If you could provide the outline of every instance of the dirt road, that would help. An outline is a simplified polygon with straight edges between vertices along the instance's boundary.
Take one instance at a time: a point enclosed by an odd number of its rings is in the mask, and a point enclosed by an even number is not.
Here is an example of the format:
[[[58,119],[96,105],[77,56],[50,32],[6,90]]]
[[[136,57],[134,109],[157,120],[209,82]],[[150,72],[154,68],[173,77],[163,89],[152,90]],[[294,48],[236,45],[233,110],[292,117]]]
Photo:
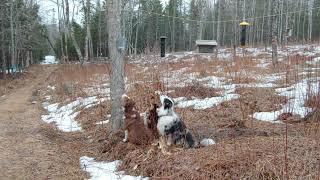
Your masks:
[[[72,135],[67,138],[62,134],[51,128],[51,126],[45,124],[40,120],[41,112],[39,107],[40,101],[36,104],[31,104],[30,100],[33,91],[41,86],[49,75],[56,67],[52,66],[37,66],[31,68],[30,72],[34,73],[35,78],[29,78],[25,79],[26,85],[18,89],[14,89],[10,94],[0,98],[0,179],[83,179],[85,176],[79,167],[79,158],[76,152],[74,153],[74,148],[82,141],[78,136],[76,142],[72,137],[77,135]]]

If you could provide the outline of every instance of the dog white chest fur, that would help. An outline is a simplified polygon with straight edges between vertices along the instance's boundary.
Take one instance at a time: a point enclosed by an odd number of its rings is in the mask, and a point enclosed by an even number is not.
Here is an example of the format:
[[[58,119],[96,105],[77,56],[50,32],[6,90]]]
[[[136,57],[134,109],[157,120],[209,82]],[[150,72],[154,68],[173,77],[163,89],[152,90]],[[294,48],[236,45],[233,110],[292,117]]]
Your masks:
[[[158,131],[161,136],[164,136],[165,134],[165,128],[170,127],[173,123],[173,122],[178,120],[179,119],[177,115],[173,110],[173,102],[170,97],[164,96],[160,96],[160,101],[161,99],[162,106],[157,109],[157,114],[159,118],[158,120],[157,127]]]
[[[158,122],[157,127],[159,134],[163,136],[165,135],[165,131],[166,127],[172,126],[170,125],[173,124],[174,121],[176,121],[177,117],[173,116],[163,116],[159,118]]]

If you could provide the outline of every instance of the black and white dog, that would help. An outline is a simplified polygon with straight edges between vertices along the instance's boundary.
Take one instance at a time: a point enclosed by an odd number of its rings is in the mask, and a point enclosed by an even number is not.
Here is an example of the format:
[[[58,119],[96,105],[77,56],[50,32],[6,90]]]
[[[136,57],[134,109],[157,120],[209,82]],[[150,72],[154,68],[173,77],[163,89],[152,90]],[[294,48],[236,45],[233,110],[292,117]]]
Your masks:
[[[197,144],[194,139],[191,133],[187,128],[185,124],[178,116],[174,111],[174,103],[172,99],[167,96],[162,95],[161,97],[160,95],[160,100],[162,104],[162,106],[157,109],[157,113],[159,118],[158,120],[157,127],[159,133],[161,137],[163,137],[167,139],[167,144],[169,147],[172,143],[176,145],[181,145],[186,148],[192,148],[197,146]]]

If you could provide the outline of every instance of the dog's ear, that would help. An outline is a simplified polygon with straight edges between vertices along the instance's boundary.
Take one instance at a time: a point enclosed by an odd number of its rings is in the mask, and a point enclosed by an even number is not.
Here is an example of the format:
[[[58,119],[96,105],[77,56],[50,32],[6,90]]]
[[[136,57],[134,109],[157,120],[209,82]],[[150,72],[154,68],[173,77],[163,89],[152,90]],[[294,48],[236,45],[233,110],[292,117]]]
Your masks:
[[[128,101],[131,99],[125,94],[123,94],[122,97],[122,103],[121,101],[123,107],[124,106],[128,103]]]

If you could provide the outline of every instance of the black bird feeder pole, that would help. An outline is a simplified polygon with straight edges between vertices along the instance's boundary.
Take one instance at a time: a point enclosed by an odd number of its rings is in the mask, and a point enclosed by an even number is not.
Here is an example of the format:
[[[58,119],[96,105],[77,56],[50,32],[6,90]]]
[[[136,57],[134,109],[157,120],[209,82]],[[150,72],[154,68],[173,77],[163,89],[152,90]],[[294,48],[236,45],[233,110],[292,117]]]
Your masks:
[[[161,57],[165,57],[166,42],[167,37],[165,36],[161,36],[160,39],[161,54]]]
[[[240,39],[240,45],[243,47],[245,47],[246,43],[246,32],[247,26],[251,25],[247,22],[244,21],[240,23],[241,30]]]

